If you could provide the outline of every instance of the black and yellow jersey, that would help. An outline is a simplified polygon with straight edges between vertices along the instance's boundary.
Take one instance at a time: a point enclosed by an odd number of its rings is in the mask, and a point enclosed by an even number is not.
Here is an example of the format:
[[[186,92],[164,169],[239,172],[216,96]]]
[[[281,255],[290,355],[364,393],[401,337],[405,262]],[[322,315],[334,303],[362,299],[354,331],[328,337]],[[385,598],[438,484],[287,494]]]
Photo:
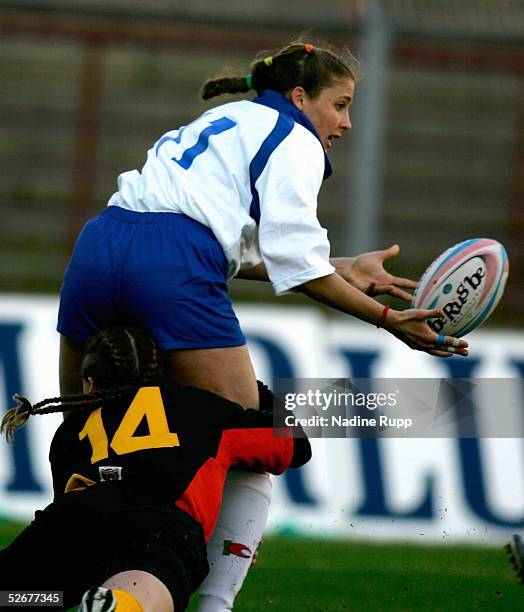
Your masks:
[[[245,410],[240,406],[210,392],[192,387],[180,388],[172,381],[166,381],[157,386],[146,386],[95,409],[72,412],[57,429],[51,445],[50,458],[55,493],[71,492],[111,480],[123,480],[168,503],[174,503],[187,512],[202,525],[207,539],[213,531],[221,503],[224,480],[230,467],[281,474],[289,467],[300,467],[312,456],[307,438],[274,437],[271,407],[271,394],[265,389],[261,395],[261,410]]]

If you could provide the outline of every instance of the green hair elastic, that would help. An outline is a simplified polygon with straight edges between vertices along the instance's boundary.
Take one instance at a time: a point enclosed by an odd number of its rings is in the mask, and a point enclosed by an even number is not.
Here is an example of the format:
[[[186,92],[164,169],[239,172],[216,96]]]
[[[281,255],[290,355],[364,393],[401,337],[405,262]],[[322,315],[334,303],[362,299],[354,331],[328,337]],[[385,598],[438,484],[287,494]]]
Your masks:
[[[252,74],[250,74],[246,76],[246,84],[249,90],[253,89],[253,78]]]

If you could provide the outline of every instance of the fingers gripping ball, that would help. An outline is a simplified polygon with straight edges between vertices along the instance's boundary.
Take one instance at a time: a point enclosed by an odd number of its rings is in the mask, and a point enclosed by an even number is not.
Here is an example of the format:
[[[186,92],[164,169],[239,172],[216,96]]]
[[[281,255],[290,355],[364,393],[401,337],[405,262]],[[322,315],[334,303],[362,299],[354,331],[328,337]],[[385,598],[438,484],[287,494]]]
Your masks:
[[[412,304],[414,308],[425,309],[442,309],[442,316],[428,320],[428,324],[437,334],[458,337],[464,336],[479,326],[490,316],[502,297],[509,271],[509,264],[507,254],[503,246],[493,239],[478,238],[464,241],[449,248],[436,259],[424,273],[413,296]]]

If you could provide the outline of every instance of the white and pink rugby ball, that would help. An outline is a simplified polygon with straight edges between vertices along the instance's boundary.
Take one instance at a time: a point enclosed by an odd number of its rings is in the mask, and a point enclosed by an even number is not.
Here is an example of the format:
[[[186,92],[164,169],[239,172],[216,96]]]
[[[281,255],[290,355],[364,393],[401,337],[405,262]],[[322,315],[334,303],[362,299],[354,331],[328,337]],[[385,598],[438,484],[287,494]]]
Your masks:
[[[436,259],[424,273],[413,296],[412,303],[413,308],[428,309],[441,308],[444,313],[442,317],[427,322],[437,334],[462,337],[480,325],[489,317],[502,297],[509,270],[508,258],[504,247],[497,241],[485,238],[477,238],[464,241],[449,248]]]

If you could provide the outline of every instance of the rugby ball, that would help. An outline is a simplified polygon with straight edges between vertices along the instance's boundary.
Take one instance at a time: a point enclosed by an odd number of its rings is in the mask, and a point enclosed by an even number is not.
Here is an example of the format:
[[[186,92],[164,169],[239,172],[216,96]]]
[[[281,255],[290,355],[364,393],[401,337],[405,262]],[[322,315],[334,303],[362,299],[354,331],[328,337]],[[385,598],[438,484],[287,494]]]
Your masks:
[[[495,240],[484,238],[476,238],[459,243],[449,248],[436,259],[422,275],[412,299],[413,308],[427,309],[442,308],[443,317],[427,320],[430,327],[439,334],[460,337],[465,335],[480,325],[489,317],[502,297],[509,270],[509,264],[507,254],[503,246]]]

